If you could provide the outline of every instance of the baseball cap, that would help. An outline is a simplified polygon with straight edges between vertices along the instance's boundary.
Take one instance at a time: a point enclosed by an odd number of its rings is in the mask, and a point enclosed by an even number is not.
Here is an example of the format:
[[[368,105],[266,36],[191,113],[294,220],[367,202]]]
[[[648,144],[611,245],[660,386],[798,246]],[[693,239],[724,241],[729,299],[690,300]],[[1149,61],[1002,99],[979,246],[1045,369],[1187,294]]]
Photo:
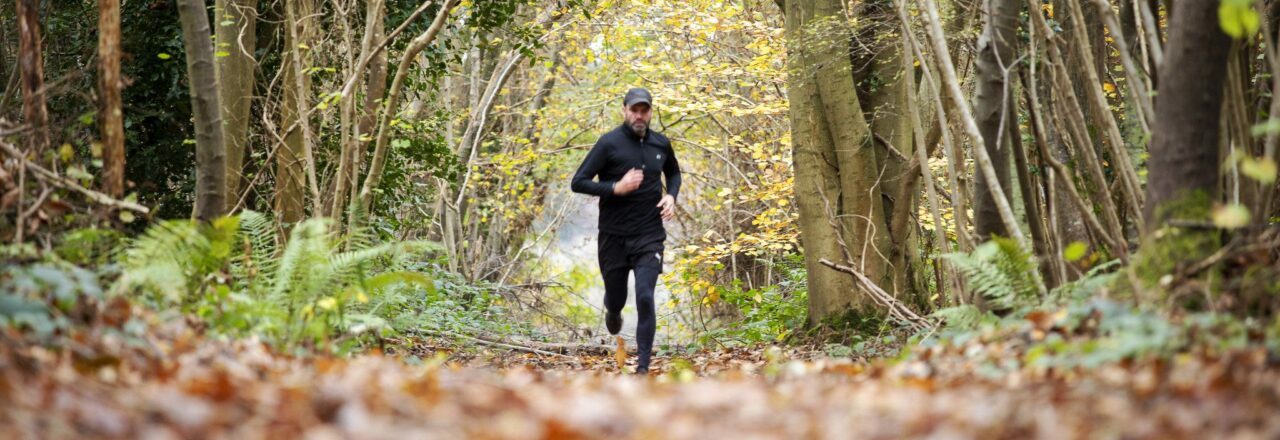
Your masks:
[[[652,105],[652,98],[650,92],[646,89],[636,87],[638,88],[632,88],[628,90],[624,98],[624,106],[629,107],[636,104],[641,103]]]

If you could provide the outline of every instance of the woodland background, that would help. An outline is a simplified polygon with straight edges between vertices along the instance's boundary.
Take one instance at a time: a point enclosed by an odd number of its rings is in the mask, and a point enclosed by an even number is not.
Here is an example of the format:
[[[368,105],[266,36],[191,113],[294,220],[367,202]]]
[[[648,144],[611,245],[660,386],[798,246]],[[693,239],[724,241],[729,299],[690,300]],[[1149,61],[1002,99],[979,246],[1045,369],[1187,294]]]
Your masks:
[[[555,436],[834,435],[845,423],[874,438],[954,433],[987,437],[1110,435],[1275,435],[1280,427],[1265,416],[1280,403],[1274,379],[1280,345],[1280,237],[1276,174],[1280,9],[1270,0],[871,0],[559,0],[152,0],[0,1],[0,245],[1,401],[18,410],[0,420],[30,436],[136,436],[153,429],[182,435],[297,434],[321,430],[374,437],[417,429],[438,435]],[[672,140],[686,176],[661,284],[657,383],[610,376],[626,367],[625,350],[602,336],[598,273],[594,261],[594,199],[568,192],[568,178],[597,137],[621,121],[620,96],[637,85],[656,96],[654,127]],[[614,402],[576,417],[536,410],[593,399]],[[285,394],[313,404],[289,414],[249,390]],[[958,404],[971,394],[985,396],[997,418]],[[626,410],[645,401],[667,408],[668,416]],[[469,414],[444,425],[420,419],[458,411]],[[512,407],[483,390],[503,390],[524,404]],[[741,407],[701,399],[709,393],[737,397]],[[508,413],[514,425],[474,423]],[[368,384],[381,374],[384,393],[369,396]],[[756,411],[783,414],[769,422],[750,415]],[[803,405],[762,398],[775,392]]]

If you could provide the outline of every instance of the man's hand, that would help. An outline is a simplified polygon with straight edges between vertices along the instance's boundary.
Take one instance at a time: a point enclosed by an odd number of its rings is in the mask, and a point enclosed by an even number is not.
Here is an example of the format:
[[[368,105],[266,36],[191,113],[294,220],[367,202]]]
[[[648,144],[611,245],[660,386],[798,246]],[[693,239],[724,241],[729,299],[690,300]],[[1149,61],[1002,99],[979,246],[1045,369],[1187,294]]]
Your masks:
[[[668,194],[663,196],[657,207],[661,208],[661,216],[664,221],[670,220],[674,217],[675,209],[675,199],[672,195]]]
[[[637,189],[641,184],[643,177],[643,173],[641,170],[633,168],[625,174],[622,179],[615,183],[614,188],[614,194],[619,196],[628,194]]]

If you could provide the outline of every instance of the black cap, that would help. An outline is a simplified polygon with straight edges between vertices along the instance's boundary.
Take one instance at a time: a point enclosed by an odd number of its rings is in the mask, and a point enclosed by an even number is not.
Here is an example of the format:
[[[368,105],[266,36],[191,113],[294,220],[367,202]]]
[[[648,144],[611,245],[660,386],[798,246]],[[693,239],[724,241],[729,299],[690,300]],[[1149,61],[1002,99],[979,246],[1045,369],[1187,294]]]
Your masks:
[[[650,92],[643,88],[630,88],[627,92],[624,98],[624,106],[628,108],[636,104],[641,103],[652,105],[652,98]]]

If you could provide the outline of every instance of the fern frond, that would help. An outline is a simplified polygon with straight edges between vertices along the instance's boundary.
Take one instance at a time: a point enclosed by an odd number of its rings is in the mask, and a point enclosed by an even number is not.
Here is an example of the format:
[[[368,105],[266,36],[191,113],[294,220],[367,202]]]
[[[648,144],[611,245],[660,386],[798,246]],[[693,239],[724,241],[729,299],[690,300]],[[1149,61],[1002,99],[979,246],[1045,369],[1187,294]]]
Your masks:
[[[177,301],[199,281],[203,267],[207,265],[213,249],[207,237],[199,232],[196,224],[187,220],[165,221],[153,226],[133,242],[124,253],[122,262],[123,270],[118,286],[126,290],[138,288],[161,294],[168,301]]]
[[[316,290],[317,280],[328,279],[328,256],[332,250],[330,243],[328,229],[328,221],[324,219],[310,219],[296,224],[286,245],[269,294],[272,301],[291,307],[309,299],[304,298]]]
[[[996,237],[974,249],[970,254],[954,253],[943,255],[966,278],[968,287],[984,298],[996,308],[1013,309],[1037,303],[1038,297],[1038,270],[1032,256],[1022,249],[1018,243],[1012,240]]]
[[[275,275],[279,260],[276,258],[277,244],[276,224],[271,218],[258,212],[245,210],[240,214],[239,235],[237,241],[240,245],[238,257],[232,267],[233,278],[238,282],[241,289],[257,294],[270,289],[273,280],[270,276]]]
[[[957,306],[940,309],[930,315],[930,317],[940,319],[944,324],[946,328],[961,329],[971,329],[975,328],[985,319],[992,316],[982,311],[973,305],[966,304]]]

